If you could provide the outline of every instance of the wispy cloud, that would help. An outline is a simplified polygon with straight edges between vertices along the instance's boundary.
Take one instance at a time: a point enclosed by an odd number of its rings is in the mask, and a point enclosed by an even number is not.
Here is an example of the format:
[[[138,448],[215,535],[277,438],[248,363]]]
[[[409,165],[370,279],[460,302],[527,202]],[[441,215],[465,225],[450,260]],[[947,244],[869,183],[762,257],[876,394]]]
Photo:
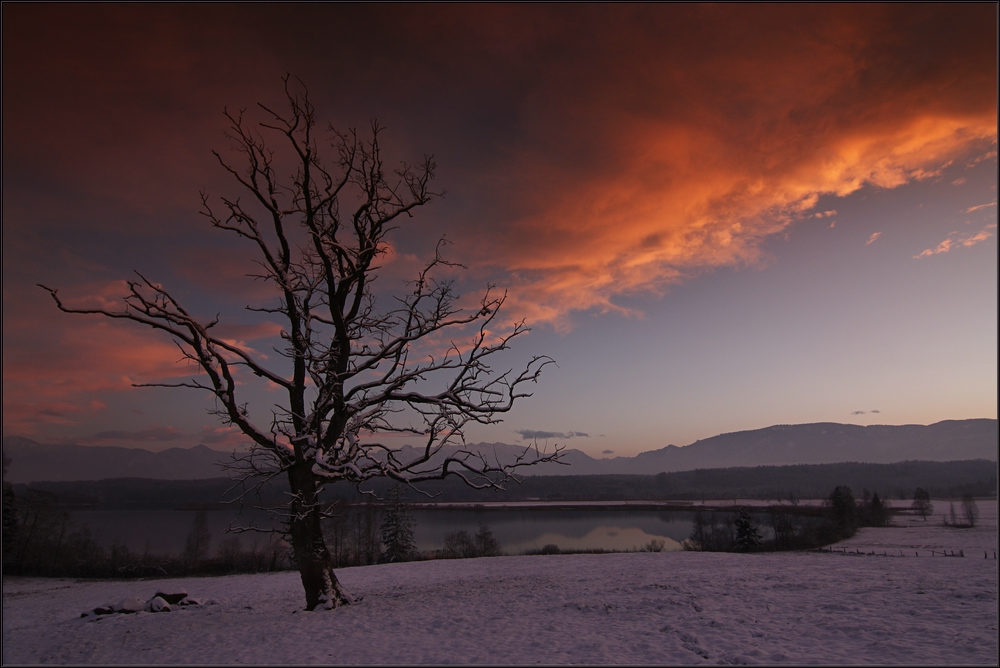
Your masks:
[[[197,436],[198,443],[216,446],[234,447],[236,448],[248,445],[248,439],[236,426],[220,426],[214,427],[204,426]]]
[[[973,206],[967,209],[966,209],[965,213],[970,213],[982,209],[990,207],[996,206],[996,202],[989,203]]]
[[[992,150],[984,153],[976,157],[972,160],[967,163],[967,167],[972,167],[979,163],[989,159],[997,156],[998,152],[996,150]]]
[[[866,242],[866,245],[869,245],[876,241],[881,235],[883,233],[879,232],[874,232],[869,238]]]
[[[992,230],[997,226],[994,222],[987,225],[980,231],[973,235],[964,235],[957,232],[954,232],[932,249],[926,249],[913,257],[919,259],[942,253],[946,253],[955,248],[972,246],[988,239],[993,236]]]
[[[589,437],[589,433],[572,431],[570,432],[560,432],[537,430],[520,430],[516,432],[520,435],[522,440],[548,439],[559,438],[568,439],[576,437]]]
[[[85,445],[96,445],[117,442],[143,442],[152,443],[176,441],[182,439],[187,435],[182,430],[169,426],[155,426],[145,429],[136,431],[114,430],[98,432],[88,437],[76,439],[77,443]]]

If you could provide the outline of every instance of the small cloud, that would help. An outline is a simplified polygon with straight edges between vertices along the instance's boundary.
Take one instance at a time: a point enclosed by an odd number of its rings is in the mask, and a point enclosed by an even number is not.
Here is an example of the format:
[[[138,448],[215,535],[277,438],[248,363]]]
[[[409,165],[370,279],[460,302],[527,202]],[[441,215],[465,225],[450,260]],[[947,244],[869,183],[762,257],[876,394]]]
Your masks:
[[[614,453],[614,450],[608,449],[604,450],[602,452],[603,455],[609,455]]]
[[[198,434],[198,443],[216,446],[237,447],[245,445],[248,439],[237,427],[231,425],[229,426],[219,426],[215,427],[203,426],[200,434]]]
[[[523,440],[530,440],[541,439],[543,440],[551,438],[563,437],[562,432],[554,432],[538,430],[519,430],[517,432]]]
[[[167,426],[153,427],[138,431],[128,431],[116,430],[99,432],[89,437],[77,441],[82,444],[93,444],[110,441],[168,442],[184,438],[185,433],[179,429]]]
[[[850,414],[855,415],[862,415],[866,414],[866,411],[860,410],[856,410],[858,411],[854,411]]]
[[[814,218],[821,219],[825,217],[831,217],[837,214],[837,210],[829,210],[827,211],[814,213]]]
[[[575,431],[567,432],[556,432],[540,430],[519,430],[517,432],[523,440],[532,440],[539,439],[543,440],[555,438],[559,438],[568,439],[576,437],[589,437],[588,433]]]
[[[836,221],[832,221],[829,226],[830,230],[831,229],[835,228],[836,224]]]
[[[914,256],[915,259],[919,259],[942,253],[945,253],[956,247],[970,247],[993,236],[992,229],[996,227],[996,223],[991,223],[974,235],[964,235],[954,232],[934,249],[927,249]]]
[[[873,409],[868,412],[875,414],[880,414],[881,411],[877,409]]]
[[[965,165],[968,169],[983,161],[993,157],[997,156],[997,150],[993,150],[977,157]]]
[[[951,182],[953,183],[950,183],[955,186],[959,186],[964,184],[968,181],[965,177],[961,177]]]
[[[870,245],[880,237],[882,233],[880,232],[876,232],[871,235],[866,243],[866,245]]]
[[[982,209],[990,207],[996,206],[996,202],[992,202],[990,203],[982,204],[971,207],[965,210],[965,213],[970,213]]]

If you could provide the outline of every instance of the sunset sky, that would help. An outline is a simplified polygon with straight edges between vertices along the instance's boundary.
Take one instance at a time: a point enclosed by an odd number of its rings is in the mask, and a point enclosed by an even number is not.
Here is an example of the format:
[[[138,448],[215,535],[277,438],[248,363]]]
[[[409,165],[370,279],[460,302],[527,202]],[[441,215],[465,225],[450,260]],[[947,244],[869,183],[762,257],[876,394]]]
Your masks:
[[[3,5],[3,433],[49,442],[145,447],[232,446],[241,440],[209,414],[210,396],[192,391],[130,387],[188,374],[169,339],[134,324],[60,313],[37,283],[58,287],[68,299],[112,302],[136,268],[168,288],[198,314],[220,317],[233,338],[262,351],[275,344],[278,327],[242,310],[263,295],[246,248],[199,216],[199,193],[233,196],[239,193],[210,152],[229,150],[223,110],[282,104],[282,75],[301,77],[324,124],[364,130],[375,117],[385,127],[382,146],[390,165],[433,154],[438,166],[434,187],[446,192],[394,232],[378,285],[385,296],[402,287],[445,235],[448,256],[469,266],[457,282],[471,296],[491,281],[508,291],[507,314],[533,326],[505,362],[511,367],[538,353],[556,358],[527,399],[497,427],[469,429],[469,440],[520,443],[535,435],[599,456],[627,455],[732,431],[792,423],[902,424],[997,416],[997,6],[970,5],[250,5]],[[276,395],[248,387],[251,404],[265,410]]]

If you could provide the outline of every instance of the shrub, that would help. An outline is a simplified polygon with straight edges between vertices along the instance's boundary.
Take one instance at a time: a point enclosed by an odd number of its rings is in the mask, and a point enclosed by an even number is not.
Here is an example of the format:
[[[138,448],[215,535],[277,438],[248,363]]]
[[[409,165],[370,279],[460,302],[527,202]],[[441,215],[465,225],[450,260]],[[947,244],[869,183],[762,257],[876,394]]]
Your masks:
[[[666,544],[664,540],[657,539],[653,539],[644,546],[644,550],[650,552],[662,552]]]
[[[444,553],[447,558],[473,558],[478,556],[476,546],[473,540],[465,529],[448,534],[445,538],[444,545]]]
[[[979,515],[978,507],[970,493],[963,496],[962,505],[962,513],[966,523],[969,527],[973,527],[976,525]]]

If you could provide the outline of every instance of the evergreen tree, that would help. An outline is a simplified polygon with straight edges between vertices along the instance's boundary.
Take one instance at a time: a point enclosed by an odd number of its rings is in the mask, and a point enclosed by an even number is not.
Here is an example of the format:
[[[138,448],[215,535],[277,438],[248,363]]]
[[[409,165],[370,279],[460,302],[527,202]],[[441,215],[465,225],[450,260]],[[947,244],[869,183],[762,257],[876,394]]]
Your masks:
[[[887,523],[887,510],[884,504],[876,492],[870,501],[868,509],[870,517],[870,521],[873,526],[885,526]]]
[[[493,535],[490,527],[485,524],[480,524],[479,529],[474,539],[478,554],[481,556],[498,556],[501,554],[500,545]]]
[[[186,539],[184,555],[185,561],[191,566],[197,566],[199,562],[208,556],[211,539],[211,534],[208,527],[207,518],[207,511],[203,508],[196,513],[192,527]]]
[[[17,499],[12,485],[5,480],[11,460],[4,452],[2,458],[2,470],[3,474],[2,491],[2,549],[6,564],[7,557],[11,555],[18,538],[18,523],[17,519],[18,513]]]
[[[388,506],[385,511],[381,528],[382,540],[384,548],[383,560],[387,562],[398,562],[408,560],[416,550],[413,528],[415,522],[405,502],[402,486],[397,483],[392,486],[387,494]]]
[[[735,534],[734,549],[739,552],[749,552],[757,549],[762,546],[762,538],[758,531],[757,527],[748,511],[742,509],[739,514],[734,518]]]
[[[858,525],[857,506],[851,490],[848,486],[837,486],[827,499],[827,505],[830,511],[834,526],[839,538],[846,538],[854,535]]]

